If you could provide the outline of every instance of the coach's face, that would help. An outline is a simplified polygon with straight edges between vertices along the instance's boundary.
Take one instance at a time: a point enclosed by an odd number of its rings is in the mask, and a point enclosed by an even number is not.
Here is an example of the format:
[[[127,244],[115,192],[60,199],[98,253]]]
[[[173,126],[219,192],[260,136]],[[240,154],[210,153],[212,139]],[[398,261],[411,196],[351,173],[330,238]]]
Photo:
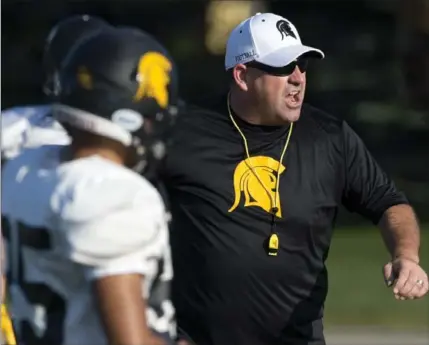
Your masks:
[[[294,122],[299,119],[304,98],[306,86],[306,60],[298,60],[290,65],[280,68],[271,68],[264,66],[249,64],[246,71],[247,90],[249,97],[253,102],[258,111],[265,116],[267,124],[278,125],[287,122]]]

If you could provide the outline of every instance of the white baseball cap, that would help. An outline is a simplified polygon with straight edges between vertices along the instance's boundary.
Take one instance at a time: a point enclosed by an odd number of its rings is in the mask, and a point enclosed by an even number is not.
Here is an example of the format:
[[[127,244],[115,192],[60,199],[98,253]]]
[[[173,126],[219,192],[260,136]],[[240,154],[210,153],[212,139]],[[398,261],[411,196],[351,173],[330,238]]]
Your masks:
[[[225,70],[233,68],[237,64],[255,61],[273,67],[284,67],[295,60],[300,56],[307,53],[311,56],[318,58],[324,58],[324,54],[321,50],[311,47],[303,45],[300,38],[297,30],[291,22],[280,16],[270,13],[257,13],[257,14],[241,22],[230,34],[227,44],[225,58]]]

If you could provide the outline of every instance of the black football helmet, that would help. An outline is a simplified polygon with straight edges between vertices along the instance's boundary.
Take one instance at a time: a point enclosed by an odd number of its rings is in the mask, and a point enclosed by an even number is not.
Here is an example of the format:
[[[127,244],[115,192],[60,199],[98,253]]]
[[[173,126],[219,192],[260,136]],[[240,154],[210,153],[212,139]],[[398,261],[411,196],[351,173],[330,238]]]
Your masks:
[[[45,44],[43,60],[43,64],[45,72],[45,81],[43,87],[43,91],[47,96],[54,97],[59,93],[59,84],[58,75],[61,64],[67,55],[82,38],[95,33],[106,28],[112,28],[108,23],[98,17],[86,15],[74,15],[63,20],[56,24],[50,31],[46,39]]]
[[[170,83],[170,97],[171,101],[167,108],[162,108],[156,107],[154,115],[156,119],[157,124],[156,128],[157,132],[157,136],[165,137],[167,132],[172,128],[175,122],[179,112],[179,107],[181,107],[184,102],[179,98],[178,93],[178,76],[176,73],[176,69],[174,69],[174,79],[173,83]],[[121,26],[116,29],[126,35],[133,35],[152,44],[158,44],[158,48],[163,51],[169,58],[171,62],[173,61],[171,57],[166,48],[161,45],[152,35],[144,31],[139,28],[130,26]]]
[[[175,111],[178,100],[177,90],[178,84],[175,63],[165,48],[151,36],[138,32],[120,29],[104,30],[82,41],[66,58],[60,72],[61,91],[58,97],[58,103],[53,105],[53,114],[58,121],[120,142],[126,146],[133,146],[138,157],[134,170],[142,173],[147,167],[153,142],[162,141],[165,126],[173,122],[167,119]]]

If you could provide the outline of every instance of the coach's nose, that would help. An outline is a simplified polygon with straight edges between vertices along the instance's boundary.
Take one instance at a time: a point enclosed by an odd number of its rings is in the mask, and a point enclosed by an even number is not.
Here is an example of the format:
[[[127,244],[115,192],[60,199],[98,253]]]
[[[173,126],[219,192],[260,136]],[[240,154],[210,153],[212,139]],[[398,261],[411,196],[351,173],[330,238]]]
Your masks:
[[[305,73],[301,72],[298,66],[297,65],[294,70],[290,76],[289,75],[288,82],[291,84],[295,86],[298,86],[305,82]]]

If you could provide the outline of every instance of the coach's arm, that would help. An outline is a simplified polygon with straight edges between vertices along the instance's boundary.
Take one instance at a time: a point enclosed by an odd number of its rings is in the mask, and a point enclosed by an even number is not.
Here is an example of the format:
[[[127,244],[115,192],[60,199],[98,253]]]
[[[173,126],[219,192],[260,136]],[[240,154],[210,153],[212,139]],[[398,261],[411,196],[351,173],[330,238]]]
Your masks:
[[[409,299],[420,298],[427,294],[429,287],[428,277],[426,273],[419,264],[420,230],[417,218],[412,208],[408,205],[397,205],[391,207],[385,211],[378,225],[380,227],[385,244],[391,255],[392,261],[384,266],[384,274],[387,285],[392,286],[396,298],[401,299]]]
[[[428,291],[428,277],[419,264],[420,230],[417,218],[405,195],[396,189],[395,185],[371,155],[358,135],[344,122],[343,127],[343,150],[345,178],[345,185],[343,195],[343,204],[350,211],[357,212],[370,220],[380,228],[386,246],[391,255],[391,261],[383,268],[386,284],[393,287],[393,291],[397,299],[410,299],[423,297]]]

